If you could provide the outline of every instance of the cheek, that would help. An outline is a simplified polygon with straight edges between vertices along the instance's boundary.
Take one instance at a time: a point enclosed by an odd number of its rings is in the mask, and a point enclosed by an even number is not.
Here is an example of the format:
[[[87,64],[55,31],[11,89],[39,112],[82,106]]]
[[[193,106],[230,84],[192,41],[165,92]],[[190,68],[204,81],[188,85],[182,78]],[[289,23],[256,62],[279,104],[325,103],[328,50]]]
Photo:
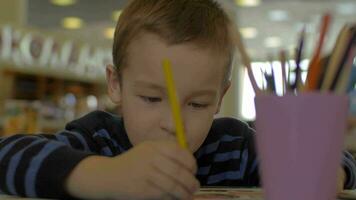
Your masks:
[[[186,129],[187,139],[188,139],[191,150],[194,152],[201,146],[207,136],[208,133],[211,127],[211,126],[213,119],[213,113],[208,112],[210,113],[201,114],[198,116],[191,115],[191,117],[187,118],[186,125]]]
[[[136,98],[126,98],[122,103],[122,115],[124,119],[126,132],[132,144],[135,145],[147,140],[153,137],[152,133],[156,133],[154,125],[158,122],[156,122],[157,117],[155,117],[155,114],[151,109],[147,109],[142,102],[141,102]]]

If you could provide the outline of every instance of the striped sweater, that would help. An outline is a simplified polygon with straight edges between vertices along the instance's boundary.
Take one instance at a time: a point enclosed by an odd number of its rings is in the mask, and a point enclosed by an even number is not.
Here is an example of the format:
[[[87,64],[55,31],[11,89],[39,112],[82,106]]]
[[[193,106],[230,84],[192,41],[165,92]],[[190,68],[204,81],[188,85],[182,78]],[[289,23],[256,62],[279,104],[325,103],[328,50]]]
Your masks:
[[[54,134],[22,135],[17,135],[0,139],[0,193],[31,197],[61,198],[66,199],[70,197],[64,189],[64,181],[75,166],[83,159],[90,155],[115,156],[127,151],[132,147],[125,130],[122,118],[100,111],[95,111],[67,124],[64,130]],[[202,186],[258,186],[259,179],[254,139],[254,131],[245,124],[235,119],[229,118],[219,118],[214,121],[206,139],[199,149],[194,154],[198,164],[198,171],[196,175]],[[347,175],[346,188],[355,188],[355,176],[356,168],[354,159],[350,154],[344,153],[344,166]]]

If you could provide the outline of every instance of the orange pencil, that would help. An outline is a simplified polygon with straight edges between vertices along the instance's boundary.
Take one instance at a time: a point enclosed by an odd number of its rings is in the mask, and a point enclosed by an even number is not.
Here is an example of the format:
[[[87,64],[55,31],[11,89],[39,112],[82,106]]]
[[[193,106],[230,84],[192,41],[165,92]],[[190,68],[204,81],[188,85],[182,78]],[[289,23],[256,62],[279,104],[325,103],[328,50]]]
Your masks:
[[[315,90],[318,89],[318,83],[320,78],[321,72],[321,60],[320,56],[324,42],[325,37],[329,28],[331,20],[331,15],[328,13],[323,16],[321,28],[319,38],[318,44],[314,53],[314,55],[309,65],[305,89],[307,91]]]

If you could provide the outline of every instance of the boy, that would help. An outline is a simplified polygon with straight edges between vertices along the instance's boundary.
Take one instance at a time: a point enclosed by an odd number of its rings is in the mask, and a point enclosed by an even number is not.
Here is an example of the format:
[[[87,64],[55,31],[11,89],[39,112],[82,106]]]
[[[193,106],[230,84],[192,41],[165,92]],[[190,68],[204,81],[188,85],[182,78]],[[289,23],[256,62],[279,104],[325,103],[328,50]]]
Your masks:
[[[122,118],[98,111],[89,114],[68,124],[65,130],[54,135],[14,136],[0,140],[0,189],[3,193],[35,197],[67,198],[72,197],[87,199],[190,199],[200,185],[229,186],[255,186],[259,183],[256,157],[253,138],[255,133],[248,126],[234,119],[225,118],[213,120],[213,115],[219,111],[222,99],[230,84],[229,79],[234,48],[232,24],[222,9],[212,0],[133,0],[123,12],[117,25],[114,41],[113,52],[114,66],[108,66],[106,71],[109,96],[113,102],[120,106]],[[161,63],[164,58],[170,59],[179,98],[189,150],[180,148],[175,139],[175,129],[170,110]],[[345,156],[345,167],[348,177],[346,181],[348,187],[354,187],[353,159]]]

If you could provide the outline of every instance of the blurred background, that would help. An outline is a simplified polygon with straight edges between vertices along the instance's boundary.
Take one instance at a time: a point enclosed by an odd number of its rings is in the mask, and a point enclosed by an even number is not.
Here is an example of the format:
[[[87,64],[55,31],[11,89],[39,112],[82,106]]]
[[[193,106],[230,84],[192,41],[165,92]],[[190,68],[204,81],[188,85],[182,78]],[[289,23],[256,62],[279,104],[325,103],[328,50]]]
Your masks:
[[[106,95],[105,78],[105,65],[112,63],[111,50],[113,35],[116,22],[127,0],[0,0],[0,136],[18,133],[55,132],[64,128],[65,123],[93,110],[99,109],[115,112],[115,106],[111,104]],[[253,67],[264,68],[267,72],[274,68],[279,69],[278,54],[282,48],[287,52],[288,66],[292,71],[295,66],[294,57],[299,35],[304,26],[306,32],[305,45],[306,49],[303,53],[302,70],[302,79],[305,79],[308,63],[316,44],[322,15],[326,12],[330,12],[333,16],[331,28],[327,36],[324,53],[330,52],[342,27],[346,23],[356,23],[356,0],[216,0],[225,8],[235,21],[243,38],[248,52],[253,62]],[[219,116],[233,116],[252,123],[255,117],[254,104],[254,94],[244,68],[236,61],[233,76],[233,87],[228,93]],[[350,130],[352,134],[353,119],[354,114],[350,108]],[[276,85],[277,94],[281,89],[282,85]],[[351,149],[353,142],[347,142]],[[348,139],[346,141],[356,141],[356,139]],[[276,77],[282,72],[277,71]]]

